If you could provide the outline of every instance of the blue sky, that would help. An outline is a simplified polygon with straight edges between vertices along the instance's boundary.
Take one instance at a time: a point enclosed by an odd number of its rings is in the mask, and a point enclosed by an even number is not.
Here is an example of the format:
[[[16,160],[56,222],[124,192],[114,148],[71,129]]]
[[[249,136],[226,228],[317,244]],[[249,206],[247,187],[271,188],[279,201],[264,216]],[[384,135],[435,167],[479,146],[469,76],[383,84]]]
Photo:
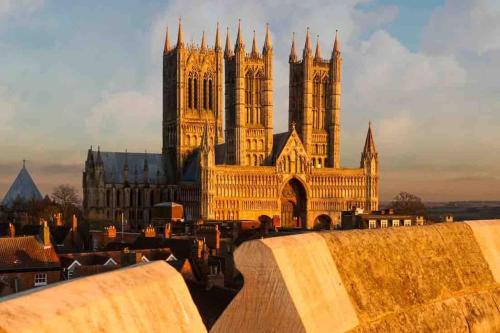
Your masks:
[[[427,200],[500,199],[500,182],[495,172],[500,159],[492,152],[500,148],[499,84],[500,66],[500,5],[494,0],[424,0],[418,1],[362,0],[260,1],[220,0],[209,1],[111,0],[107,1],[15,0],[0,0],[0,198],[16,176],[23,158],[28,159],[28,166],[43,193],[50,193],[53,186],[59,183],[70,183],[81,188],[81,173],[87,147],[100,144],[104,150],[160,151],[161,145],[161,53],[166,25],[170,26],[171,38],[175,40],[178,16],[183,16],[187,41],[199,42],[203,29],[212,43],[216,21],[230,28],[234,39],[237,19],[241,17],[248,46],[253,29],[257,31],[258,42],[262,43],[265,23],[269,21],[275,49],[275,99],[274,120],[276,132],[286,128],[288,78],[287,58],[292,31],[297,32],[297,44],[302,45],[306,28],[310,26],[313,37],[319,34],[323,55],[329,54],[335,29],[340,29],[344,60],[342,126],[342,165],[357,166],[368,121],[372,120],[381,161],[381,199],[389,199],[401,190],[414,192]]]

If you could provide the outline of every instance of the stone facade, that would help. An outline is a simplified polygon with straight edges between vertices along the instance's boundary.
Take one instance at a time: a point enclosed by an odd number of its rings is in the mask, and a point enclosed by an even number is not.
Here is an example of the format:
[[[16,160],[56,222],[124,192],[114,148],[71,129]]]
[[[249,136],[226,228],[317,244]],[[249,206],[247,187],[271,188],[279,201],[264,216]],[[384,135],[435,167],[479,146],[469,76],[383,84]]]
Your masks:
[[[339,222],[339,213],[355,206],[369,211],[378,209],[378,155],[375,147],[371,126],[369,126],[359,168],[345,168],[340,166],[340,110],[342,58],[337,34],[330,59],[322,59],[319,43],[313,55],[308,31],[306,38],[302,59],[298,60],[293,39],[289,60],[290,66],[289,131],[273,135],[272,61],[273,49],[268,26],[262,51],[258,51],[255,34],[250,52],[246,53],[240,25],[233,50],[228,30],[223,51],[218,26],[214,47],[207,47],[204,35],[200,46],[184,44],[182,27],[180,22],[176,47],[171,47],[167,30],[163,58],[163,154],[141,154],[89,151],[83,176],[84,207],[87,218],[120,221],[122,212],[126,219],[137,225],[149,223],[153,205],[162,201],[175,201],[184,204],[186,219],[227,220],[268,220],[279,215],[283,227],[312,228],[318,226],[328,227]],[[225,92],[225,133],[222,127],[223,67]]]

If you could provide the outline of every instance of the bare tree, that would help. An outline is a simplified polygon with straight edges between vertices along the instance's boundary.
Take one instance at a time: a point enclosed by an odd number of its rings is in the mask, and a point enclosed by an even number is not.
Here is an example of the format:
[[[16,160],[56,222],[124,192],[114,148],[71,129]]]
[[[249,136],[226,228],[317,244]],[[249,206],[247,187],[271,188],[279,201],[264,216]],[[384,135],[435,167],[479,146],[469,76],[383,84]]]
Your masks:
[[[80,199],[77,192],[76,188],[70,185],[66,184],[62,184],[55,187],[51,196],[53,201],[60,206],[63,214],[63,218],[66,220],[69,218],[70,214],[77,210],[80,203]]]
[[[403,214],[410,214],[414,215],[425,214],[426,208],[421,199],[417,196],[413,194],[406,192],[401,192],[394,197],[390,207],[393,208],[396,213]]]

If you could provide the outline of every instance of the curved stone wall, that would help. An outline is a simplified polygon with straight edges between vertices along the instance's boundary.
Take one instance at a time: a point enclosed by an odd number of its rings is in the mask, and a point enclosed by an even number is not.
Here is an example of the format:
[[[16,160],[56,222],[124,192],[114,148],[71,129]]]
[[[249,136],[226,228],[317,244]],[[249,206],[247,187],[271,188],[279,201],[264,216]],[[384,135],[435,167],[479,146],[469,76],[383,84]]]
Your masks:
[[[441,224],[429,226],[314,233],[267,239],[244,243],[235,253],[236,265],[245,278],[245,285],[213,327],[213,332],[383,332],[500,332],[500,280],[499,271],[500,221],[481,221],[466,223]]]
[[[156,261],[131,267],[48,286],[36,291],[29,291],[5,298],[0,303],[0,332],[22,333],[27,332],[118,332],[122,333],[133,332],[207,332],[181,275],[165,262]]]

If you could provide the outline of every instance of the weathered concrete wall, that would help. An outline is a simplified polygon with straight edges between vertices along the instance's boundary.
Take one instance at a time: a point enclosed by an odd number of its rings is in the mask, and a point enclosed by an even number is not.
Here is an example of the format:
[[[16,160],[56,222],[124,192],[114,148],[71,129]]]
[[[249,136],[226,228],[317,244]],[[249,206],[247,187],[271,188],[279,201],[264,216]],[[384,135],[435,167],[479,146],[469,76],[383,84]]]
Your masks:
[[[181,275],[165,262],[154,262],[52,285],[36,291],[30,291],[7,298],[0,302],[0,332],[13,332],[17,333],[30,332],[122,332],[207,332]]]
[[[254,241],[243,244],[235,254],[236,265],[245,278],[245,285],[213,327],[213,332],[366,332],[500,332],[500,287],[498,277],[500,254],[498,250],[499,243],[500,221],[457,223],[418,227],[317,233]]]

